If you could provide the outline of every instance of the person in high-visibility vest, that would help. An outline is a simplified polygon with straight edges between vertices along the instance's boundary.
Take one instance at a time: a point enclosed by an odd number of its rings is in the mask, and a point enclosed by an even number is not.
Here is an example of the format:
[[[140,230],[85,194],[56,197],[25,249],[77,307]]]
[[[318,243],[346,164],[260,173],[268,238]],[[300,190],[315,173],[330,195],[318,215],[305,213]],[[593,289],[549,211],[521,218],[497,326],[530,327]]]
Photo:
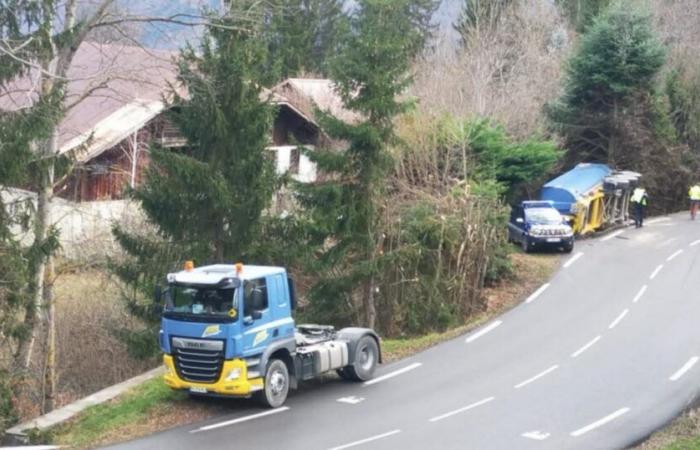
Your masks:
[[[689,191],[690,205],[690,212],[691,220],[695,220],[698,208],[700,205],[700,184],[697,183],[690,187]]]
[[[638,228],[642,227],[644,218],[645,210],[648,204],[648,196],[644,188],[639,187],[634,190],[632,195],[630,199],[634,207],[634,213],[635,227]]]

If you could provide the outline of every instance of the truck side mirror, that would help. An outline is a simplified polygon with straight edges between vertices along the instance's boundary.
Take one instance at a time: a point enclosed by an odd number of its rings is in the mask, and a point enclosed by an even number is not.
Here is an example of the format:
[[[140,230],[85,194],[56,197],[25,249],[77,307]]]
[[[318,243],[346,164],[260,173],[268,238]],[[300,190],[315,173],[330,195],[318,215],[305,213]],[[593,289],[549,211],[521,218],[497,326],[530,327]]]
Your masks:
[[[155,285],[154,290],[154,302],[156,303],[160,303],[162,300],[162,293],[163,295],[162,289],[160,285]]]

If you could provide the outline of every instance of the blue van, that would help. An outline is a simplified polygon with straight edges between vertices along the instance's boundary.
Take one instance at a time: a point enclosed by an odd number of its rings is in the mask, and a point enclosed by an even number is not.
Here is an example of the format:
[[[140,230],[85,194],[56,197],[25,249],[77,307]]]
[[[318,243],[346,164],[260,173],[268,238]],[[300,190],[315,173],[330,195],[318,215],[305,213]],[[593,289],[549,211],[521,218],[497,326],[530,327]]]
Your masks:
[[[567,253],[572,252],[574,245],[574,234],[571,227],[550,201],[525,201],[518,205],[513,207],[508,226],[508,241],[520,244],[524,252],[529,252],[536,249],[551,248],[558,248]]]

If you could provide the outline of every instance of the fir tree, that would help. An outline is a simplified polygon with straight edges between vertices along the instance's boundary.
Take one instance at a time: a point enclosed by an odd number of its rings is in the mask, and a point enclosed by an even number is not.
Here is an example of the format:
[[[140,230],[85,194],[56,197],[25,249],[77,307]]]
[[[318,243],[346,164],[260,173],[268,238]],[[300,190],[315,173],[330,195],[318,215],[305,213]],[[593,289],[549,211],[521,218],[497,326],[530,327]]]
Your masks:
[[[310,236],[317,251],[316,268],[323,274],[310,293],[315,311],[336,322],[350,322],[358,316],[368,326],[374,326],[376,318],[375,298],[377,287],[376,280],[382,252],[382,233],[378,226],[380,201],[388,168],[392,161],[386,147],[395,140],[393,119],[410,108],[410,102],[400,99],[412,80],[409,72],[412,59],[422,50],[429,32],[430,18],[435,7],[433,1],[387,0],[362,0],[348,18],[348,33],[339,52],[330,65],[331,76],[345,105],[360,117],[355,124],[347,124],[327,114],[322,114],[321,127],[334,139],[347,142],[347,148],[337,153],[320,150],[309,153],[327,180],[310,186],[298,186],[300,201],[306,210]]]
[[[208,262],[231,262],[244,260],[259,239],[262,212],[268,207],[277,184],[277,179],[267,146],[271,128],[273,108],[264,97],[261,82],[266,74],[266,49],[258,29],[251,27],[249,21],[242,27],[232,15],[222,18],[213,18],[198,50],[190,47],[182,51],[179,62],[179,80],[188,92],[187,98],[176,95],[170,116],[189,144],[185,152],[153,148],[151,152],[152,161],[144,182],[133,193],[157,233],[151,235],[131,233],[117,227],[113,232],[130,258],[115,265],[114,270],[124,283],[126,298],[133,312],[154,324],[157,317],[150,305],[150,297],[155,283],[159,282],[168,270],[175,269],[182,260],[193,259],[200,264]]]
[[[653,93],[655,77],[664,63],[664,51],[654,34],[648,17],[618,6],[597,19],[583,37],[579,47],[568,63],[564,85],[564,93],[559,102],[548,107],[548,114],[555,129],[565,136],[569,162],[592,160],[615,163],[624,163],[627,158],[624,152],[624,144],[620,138],[621,128],[626,120],[643,101]]]
[[[268,16],[268,24],[265,34],[268,42],[270,67],[274,69],[270,75],[283,78],[298,76],[304,73],[311,73],[324,77],[328,71],[328,62],[337,47],[342,24],[344,0],[273,0],[270,6]],[[275,83],[274,79],[269,81]]]

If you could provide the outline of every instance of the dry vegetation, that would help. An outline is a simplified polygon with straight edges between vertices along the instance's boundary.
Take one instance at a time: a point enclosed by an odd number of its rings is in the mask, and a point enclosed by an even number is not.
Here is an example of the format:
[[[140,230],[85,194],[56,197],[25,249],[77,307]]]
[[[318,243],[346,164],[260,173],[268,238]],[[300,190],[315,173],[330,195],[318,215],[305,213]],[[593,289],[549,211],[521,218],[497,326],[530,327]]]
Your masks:
[[[516,137],[527,137],[545,127],[541,107],[558,96],[563,62],[569,53],[571,36],[565,21],[551,2],[539,0],[525,0],[516,3],[503,14],[494,26],[480,26],[462,48],[455,48],[451,43],[443,42],[416,67],[417,74],[411,94],[419,98],[421,107],[430,113],[438,115],[448,113],[461,117],[483,116],[491,118],[503,124],[508,131]]]
[[[55,282],[57,313],[57,355],[58,373],[57,408],[106,387],[144,372],[157,364],[156,359],[140,360],[130,357],[123,342],[117,337],[116,330],[121,329],[137,329],[140,325],[129,315],[119,297],[118,287],[101,269],[80,269],[64,266]],[[23,420],[40,414],[41,389],[24,389],[33,397],[20,399],[20,413]],[[41,364],[36,360],[37,373],[41,373]],[[38,380],[28,381],[39,385]]]

